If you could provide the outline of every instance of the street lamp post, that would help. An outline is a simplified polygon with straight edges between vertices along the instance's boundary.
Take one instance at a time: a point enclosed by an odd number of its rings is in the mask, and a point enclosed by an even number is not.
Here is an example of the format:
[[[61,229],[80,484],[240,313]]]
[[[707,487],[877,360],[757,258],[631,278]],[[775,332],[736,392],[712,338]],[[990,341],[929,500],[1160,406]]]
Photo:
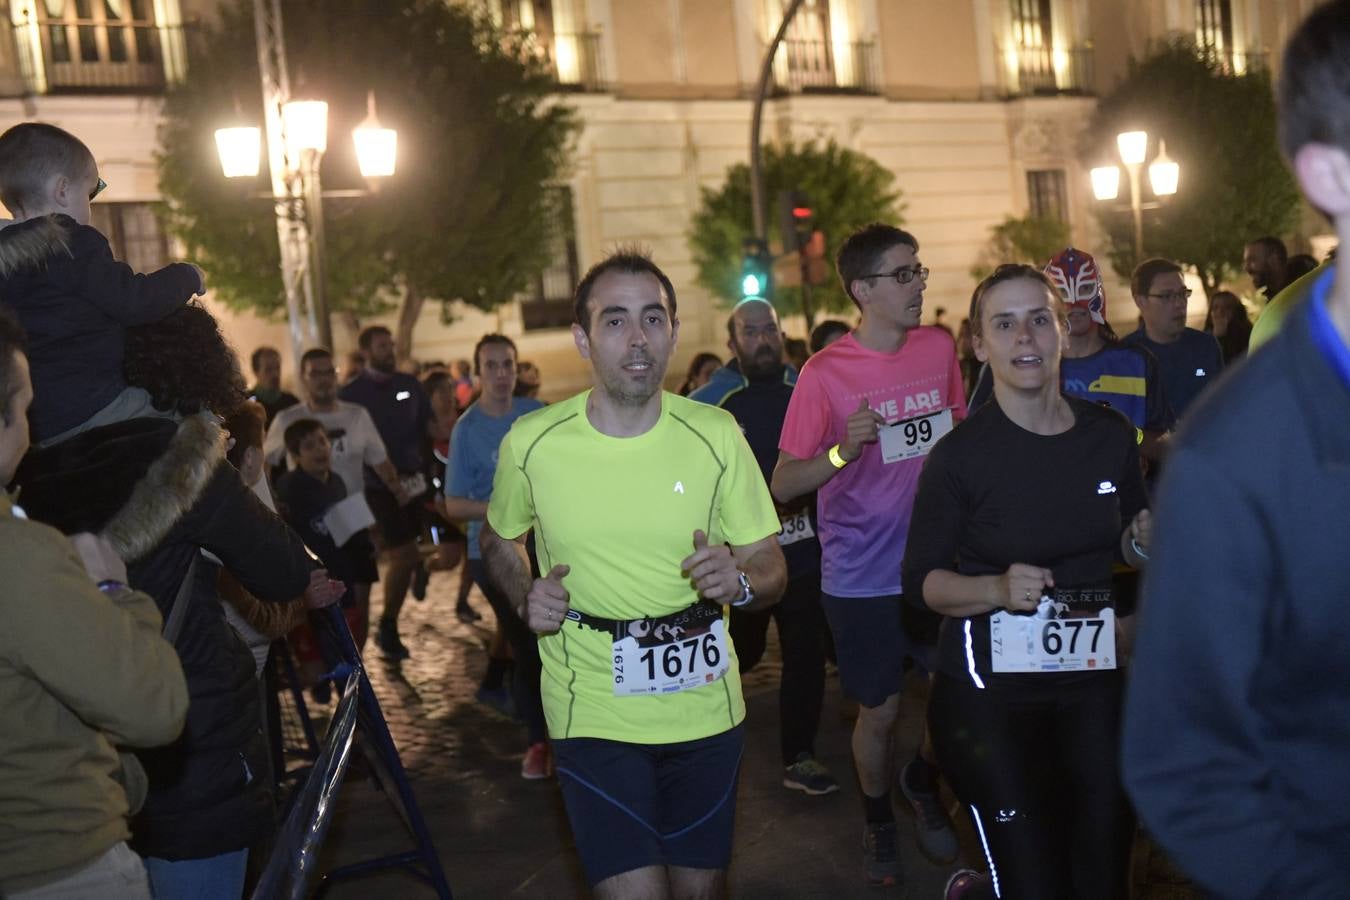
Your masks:
[[[279,0],[254,0],[255,23],[272,198],[276,216],[283,283],[293,355],[296,362],[309,346],[333,347],[326,293],[323,211],[320,166],[327,144],[327,103],[320,100],[290,98]],[[368,96],[368,116],[352,133],[362,176],[371,179],[394,174],[397,142],[396,131],[379,126],[372,91]],[[257,127],[222,128],[215,133],[222,169],[226,177],[256,177],[260,169],[261,141]]]
[[[761,130],[764,103],[772,75],[773,59],[786,34],[788,27],[802,5],[804,0],[792,0],[784,12],[782,20],[765,53],[762,63],[753,106],[750,143],[750,155],[753,237],[763,243],[767,238],[763,200],[763,188]]]
[[[1130,185],[1130,206],[1133,218],[1133,241],[1135,260],[1140,260],[1143,255],[1143,210],[1157,205],[1142,203],[1140,174],[1147,155],[1148,135],[1144,130],[1118,133],[1117,138],[1118,152],[1128,174]],[[1149,166],[1150,185],[1155,196],[1161,197],[1176,194],[1179,180],[1179,165],[1167,156],[1164,142],[1159,140],[1159,154]],[[1101,201],[1115,200],[1119,193],[1120,171],[1116,165],[1093,168],[1090,174],[1095,198]]]

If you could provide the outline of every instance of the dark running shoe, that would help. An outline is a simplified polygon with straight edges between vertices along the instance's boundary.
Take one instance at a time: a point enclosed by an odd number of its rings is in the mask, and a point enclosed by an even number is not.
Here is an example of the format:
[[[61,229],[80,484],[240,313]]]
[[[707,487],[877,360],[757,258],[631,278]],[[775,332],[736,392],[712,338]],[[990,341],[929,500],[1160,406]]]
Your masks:
[[[782,784],[787,788],[800,791],[813,796],[829,794],[838,790],[839,786],[827,768],[817,761],[808,752],[801,752],[793,764],[786,767]]]
[[[466,624],[471,624],[480,620],[483,617],[466,602],[456,606],[455,614],[460,621]]]
[[[385,659],[396,661],[404,660],[410,658],[410,652],[400,639],[396,622],[381,620],[375,636],[376,645]]]
[[[865,881],[873,886],[893,886],[900,883],[901,875],[900,863],[897,852],[897,828],[894,822],[886,823],[869,823],[865,825],[863,836],[863,861]]]
[[[962,900],[967,897],[974,898],[981,895],[981,891],[988,886],[990,882],[988,876],[971,869],[961,869],[951,875],[944,890],[944,900]]]
[[[414,569],[411,586],[411,592],[414,599],[419,602],[424,601],[426,597],[430,578],[430,573],[426,566],[424,561],[419,561]]]
[[[901,772],[898,780],[901,791],[913,811],[917,846],[928,859],[941,864],[947,864],[956,860],[959,850],[958,843],[951,820],[936,791],[920,791],[911,787],[909,777],[913,760]]]

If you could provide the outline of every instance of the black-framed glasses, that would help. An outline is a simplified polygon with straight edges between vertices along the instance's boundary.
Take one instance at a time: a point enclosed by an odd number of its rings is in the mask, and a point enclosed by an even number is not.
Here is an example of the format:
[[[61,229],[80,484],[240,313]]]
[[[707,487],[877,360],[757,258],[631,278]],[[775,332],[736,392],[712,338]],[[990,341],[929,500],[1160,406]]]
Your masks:
[[[865,279],[884,277],[884,278],[892,278],[899,284],[909,284],[916,276],[926,281],[929,275],[929,268],[925,266],[906,267],[902,266],[890,272],[869,274],[861,277]]]
[[[100,177],[97,181],[96,185],[89,195],[89,199],[91,202],[102,192],[108,187],[107,183]]]
[[[1174,302],[1183,300],[1187,300],[1193,295],[1193,290],[1188,288],[1184,288],[1179,290],[1160,293],[1149,293],[1147,296],[1163,300],[1167,302]]]

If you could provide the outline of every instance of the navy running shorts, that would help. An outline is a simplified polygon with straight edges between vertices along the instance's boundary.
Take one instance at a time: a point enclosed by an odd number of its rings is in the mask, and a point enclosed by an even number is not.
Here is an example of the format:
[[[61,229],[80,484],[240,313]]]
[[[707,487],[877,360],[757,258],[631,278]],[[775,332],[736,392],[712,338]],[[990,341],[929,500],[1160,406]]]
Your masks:
[[[655,865],[703,869],[724,869],[730,864],[737,783],[744,742],[743,724],[722,733],[694,741],[647,745],[592,738],[576,738],[553,741],[556,768],[570,822],[587,881],[592,887],[615,875]]]
[[[907,631],[903,619],[903,597],[896,595],[877,597],[837,597],[822,593],[821,601],[835,643],[841,688],[845,696],[867,708],[879,707],[889,696],[900,693],[906,657],[913,657],[921,667],[933,672],[933,647],[918,643]]]

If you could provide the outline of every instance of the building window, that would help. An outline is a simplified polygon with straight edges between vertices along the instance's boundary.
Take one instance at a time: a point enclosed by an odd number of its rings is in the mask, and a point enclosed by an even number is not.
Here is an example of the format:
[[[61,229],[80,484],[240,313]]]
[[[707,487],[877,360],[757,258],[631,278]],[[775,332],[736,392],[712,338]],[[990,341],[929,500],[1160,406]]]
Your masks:
[[[110,243],[114,257],[126,263],[138,272],[147,273],[162,268],[171,260],[169,239],[161,227],[157,214],[158,203],[125,203],[99,202],[92,205],[90,224],[104,235]]]
[[[554,193],[554,210],[557,217],[549,264],[535,279],[529,291],[520,301],[522,324],[525,331],[570,327],[574,320],[573,294],[580,277],[575,232],[574,206],[571,188],[559,186]]]
[[[1068,221],[1067,209],[1066,178],[1064,170],[1060,169],[1027,171],[1027,180],[1029,212],[1031,216],[1064,222]]]
[[[876,49],[874,43],[853,41],[832,22],[831,0],[805,0],[790,24],[776,56],[773,71],[776,89],[790,93],[811,92],[837,92],[878,93],[880,80]],[[769,19],[775,29],[791,0],[770,0]]]
[[[169,30],[156,23],[154,0],[29,0],[16,4],[16,32],[24,74],[34,91],[162,90],[166,83],[163,42]],[[181,33],[174,33],[170,39],[181,42]]]
[[[1196,30],[1195,41],[1201,56],[1218,65],[1223,72],[1240,74],[1255,69],[1263,69],[1267,66],[1266,53],[1258,49],[1241,50],[1236,46],[1234,34],[1234,19],[1230,0],[1196,0],[1195,7]]]
[[[1229,56],[1233,49],[1233,24],[1230,0],[1196,0],[1196,43],[1204,51],[1221,58]]]
[[[1018,95],[1069,93],[1089,93],[1092,89],[1092,52],[1090,43],[1068,44],[1061,33],[1060,43],[1056,44],[1053,14],[1053,0],[1010,0],[1010,31],[1006,62],[1010,93]]]
[[[1055,75],[1053,52],[1053,34],[1051,0],[1012,0],[1012,31],[1017,54],[1018,81],[1023,93],[1055,93],[1058,88]]]
[[[489,0],[488,12],[505,31],[525,33],[530,37],[526,45],[533,54],[543,59],[552,71],[560,87],[584,91],[602,91],[605,86],[602,72],[600,33],[595,31],[563,32],[556,29],[552,0]]]
[[[789,26],[784,42],[789,76],[794,89],[831,88],[836,86],[835,67],[832,49],[829,0],[806,0]]]

